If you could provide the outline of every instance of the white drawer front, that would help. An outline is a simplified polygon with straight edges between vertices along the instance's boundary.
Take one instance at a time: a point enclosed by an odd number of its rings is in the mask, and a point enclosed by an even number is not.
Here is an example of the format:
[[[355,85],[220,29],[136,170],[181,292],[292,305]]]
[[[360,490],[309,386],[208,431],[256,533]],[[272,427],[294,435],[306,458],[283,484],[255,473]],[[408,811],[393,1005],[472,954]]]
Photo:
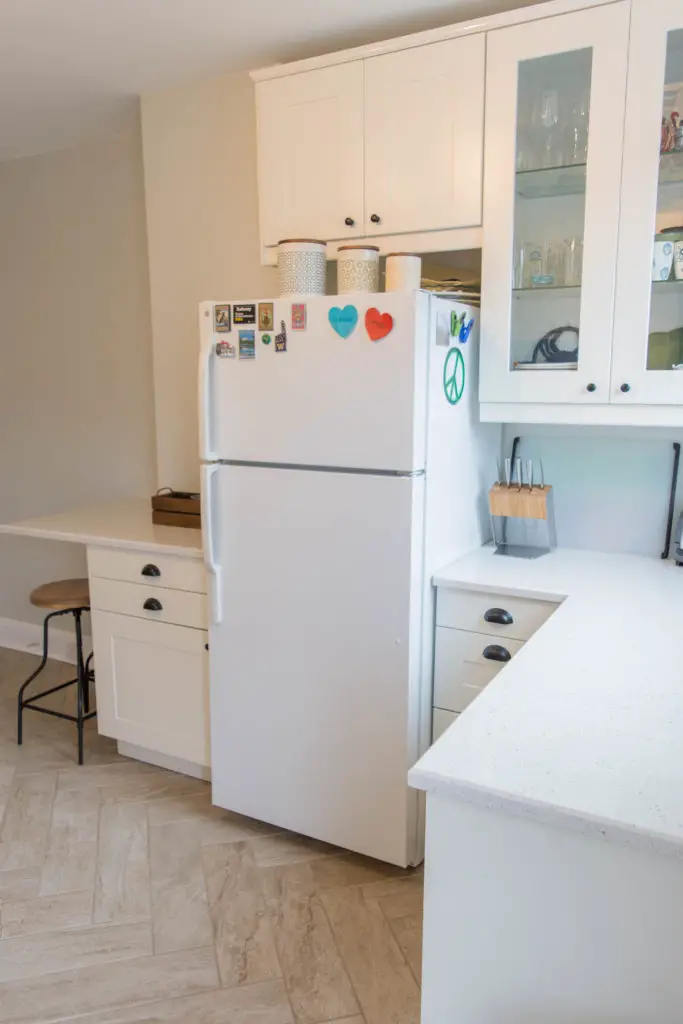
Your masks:
[[[437,626],[436,635],[434,688],[434,704],[440,708],[461,713],[505,665],[505,661],[495,660],[486,656],[507,652],[511,657],[523,646],[522,642],[510,639],[501,640],[488,635]],[[502,651],[490,649],[502,647]]]
[[[124,582],[96,577],[91,577],[90,582],[91,609],[118,613],[139,618],[202,629],[207,629],[208,617],[206,595],[191,592]]]
[[[437,625],[472,631],[495,636],[526,640],[545,622],[558,606],[551,602],[479,592],[439,587],[437,598]],[[496,617],[503,621],[495,622]]]
[[[458,716],[456,713],[438,708],[433,708],[433,729],[432,742],[435,742],[455,720]]]
[[[138,583],[153,587],[162,587],[200,593],[207,593],[206,569],[201,558],[186,558],[160,553],[106,548],[88,548],[88,563],[90,576]]]

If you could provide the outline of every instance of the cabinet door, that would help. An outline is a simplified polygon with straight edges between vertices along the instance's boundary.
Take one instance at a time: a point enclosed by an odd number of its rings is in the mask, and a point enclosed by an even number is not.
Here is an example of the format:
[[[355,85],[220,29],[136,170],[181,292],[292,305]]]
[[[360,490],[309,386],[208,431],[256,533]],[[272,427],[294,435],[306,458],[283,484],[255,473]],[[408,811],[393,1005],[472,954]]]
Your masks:
[[[156,622],[152,622],[110,612],[92,611],[92,622],[99,731],[105,735],[204,766],[209,765],[208,656],[205,647],[208,637],[206,631]]]
[[[481,34],[366,59],[365,64],[365,184],[366,234],[380,234],[472,226],[481,224],[485,61],[485,35]]]
[[[363,235],[363,62],[358,61],[258,83],[257,89],[258,170],[261,233],[262,245],[273,245],[285,238],[338,239]]]
[[[620,2],[495,31],[488,36],[487,60],[480,398],[486,402],[606,403],[608,399],[614,306],[629,20],[629,3]]]
[[[623,404],[658,404],[683,405],[683,125],[683,5],[679,0],[635,1],[633,5],[624,156],[614,350],[610,400]]]

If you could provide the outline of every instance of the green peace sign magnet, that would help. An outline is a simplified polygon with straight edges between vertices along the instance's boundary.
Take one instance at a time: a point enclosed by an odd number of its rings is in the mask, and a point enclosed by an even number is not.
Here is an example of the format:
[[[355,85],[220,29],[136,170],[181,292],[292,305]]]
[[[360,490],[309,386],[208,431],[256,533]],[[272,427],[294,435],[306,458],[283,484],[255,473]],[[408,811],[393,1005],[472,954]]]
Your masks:
[[[465,384],[465,364],[461,349],[454,347],[448,351],[444,364],[443,381],[444,393],[449,404],[454,405],[458,403],[463,395]]]

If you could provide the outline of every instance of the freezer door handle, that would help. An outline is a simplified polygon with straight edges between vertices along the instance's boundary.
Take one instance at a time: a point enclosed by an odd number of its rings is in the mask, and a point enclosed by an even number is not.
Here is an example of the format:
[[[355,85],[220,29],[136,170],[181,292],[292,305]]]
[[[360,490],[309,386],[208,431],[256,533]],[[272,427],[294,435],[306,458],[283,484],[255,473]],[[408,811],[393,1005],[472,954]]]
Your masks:
[[[211,331],[204,321],[207,313],[211,315],[210,307],[200,309],[201,343],[199,361],[198,384],[198,399],[200,446],[200,458],[208,461],[218,457],[212,450],[211,439],[211,380],[213,361],[214,339]]]
[[[215,524],[213,508],[213,481],[220,466],[214,464],[201,466],[201,516],[203,551],[204,560],[208,575],[210,599],[211,619],[213,624],[218,625],[222,620],[222,603],[221,568],[216,559],[215,542]]]

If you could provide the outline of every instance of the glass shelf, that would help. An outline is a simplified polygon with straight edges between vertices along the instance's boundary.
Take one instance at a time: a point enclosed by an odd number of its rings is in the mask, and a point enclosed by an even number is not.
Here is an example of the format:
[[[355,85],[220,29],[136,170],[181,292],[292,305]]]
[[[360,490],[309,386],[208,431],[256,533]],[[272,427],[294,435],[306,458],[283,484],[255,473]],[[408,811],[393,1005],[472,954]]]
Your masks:
[[[530,296],[555,295],[568,298],[581,296],[581,286],[566,285],[550,286],[539,286],[535,287],[512,289],[512,293],[515,298],[520,298]],[[683,293],[683,280],[672,279],[667,281],[652,281],[652,294],[669,294],[679,292]]]
[[[512,289],[513,296],[519,298],[534,295],[552,295],[557,294],[563,297],[571,298],[580,296],[581,292],[580,286],[570,285],[564,285],[550,286],[540,285],[533,287]],[[683,284],[683,282],[674,282],[678,284]]]
[[[528,199],[535,199],[585,194],[586,186],[586,163],[518,171],[516,175],[515,191],[518,196]]]
[[[656,281],[652,282],[652,290],[653,294],[669,294],[677,292],[683,292],[683,280],[672,279],[665,281]]]

